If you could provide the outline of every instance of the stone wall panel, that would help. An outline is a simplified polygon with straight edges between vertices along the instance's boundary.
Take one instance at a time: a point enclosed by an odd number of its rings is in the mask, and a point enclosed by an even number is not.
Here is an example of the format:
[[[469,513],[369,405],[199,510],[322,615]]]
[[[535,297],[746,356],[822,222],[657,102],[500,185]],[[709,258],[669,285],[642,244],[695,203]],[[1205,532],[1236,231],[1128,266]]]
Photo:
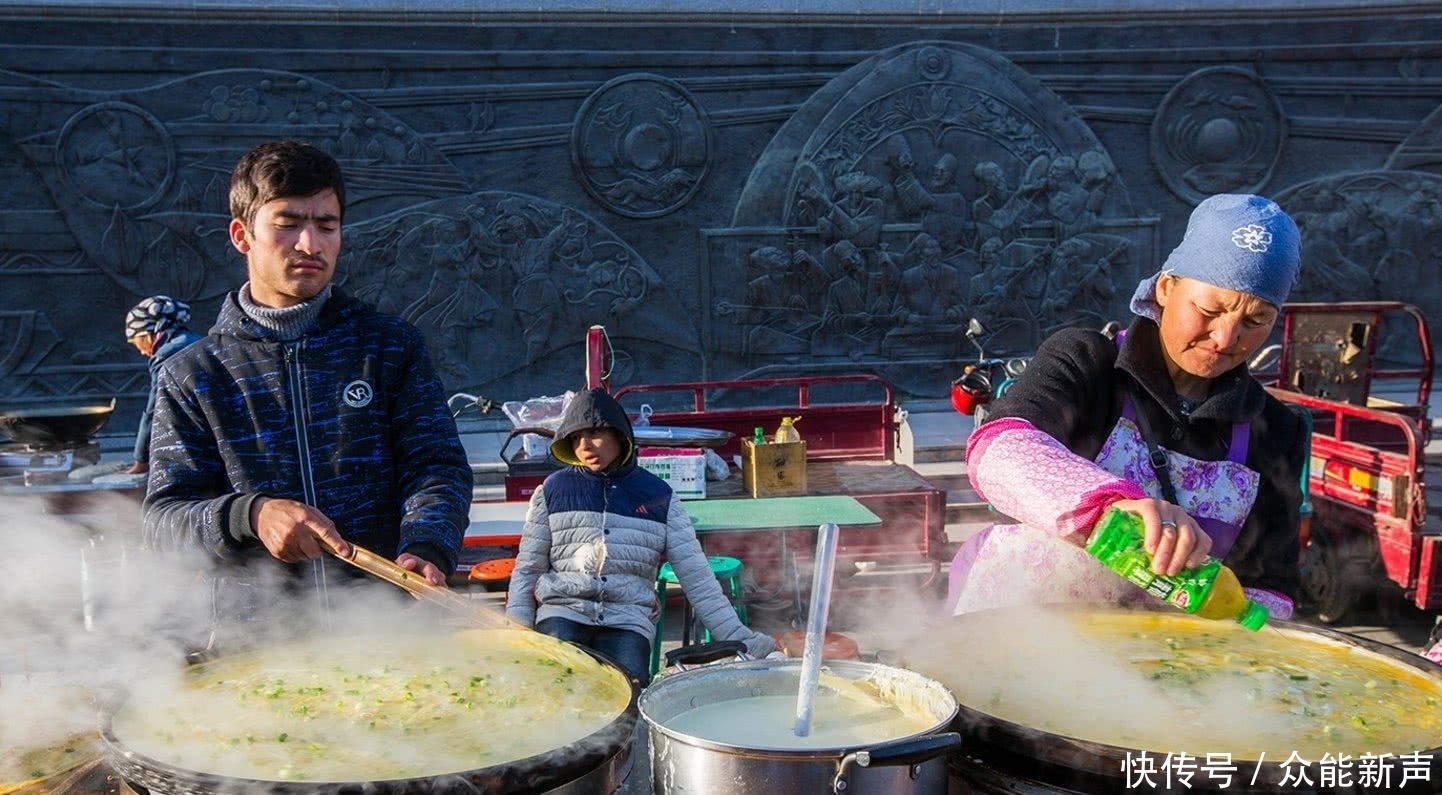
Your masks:
[[[1276,197],[1301,223],[1307,257],[1297,299],[1405,298],[1436,314],[1442,299],[1434,277],[1442,247],[1442,161],[1438,157],[1442,21],[1405,3],[1355,13],[1339,4],[1128,4],[1128,14],[1094,2],[1064,13],[1028,1],[1013,15],[885,9],[775,14],[698,7],[684,12],[578,5],[575,11],[461,11],[421,4],[272,7],[0,3],[0,407],[115,396],[121,405],[110,431],[122,433],[143,405],[145,368],[121,337],[122,313],[142,296],[162,292],[193,302],[198,327],[212,320],[222,294],[243,281],[243,262],[226,241],[228,171],[241,152],[262,139],[294,136],[328,148],[345,166],[350,191],[341,284],[424,328],[448,388],[511,400],[579,386],[584,329],[603,323],[618,353],[613,384],[853,371],[880,372],[910,396],[940,396],[971,350],[959,333],[967,316],[982,317],[994,352],[1026,352],[1053,329],[1125,317],[1129,293],[1179,239],[1192,205],[1213,191],[1255,191]]]

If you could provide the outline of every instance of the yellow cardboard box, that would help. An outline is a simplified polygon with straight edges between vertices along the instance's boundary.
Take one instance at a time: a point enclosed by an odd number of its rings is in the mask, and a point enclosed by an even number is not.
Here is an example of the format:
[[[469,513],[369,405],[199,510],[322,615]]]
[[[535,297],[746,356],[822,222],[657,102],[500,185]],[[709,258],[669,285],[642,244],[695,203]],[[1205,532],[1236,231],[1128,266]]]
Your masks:
[[[798,496],[807,494],[806,453],[806,441],[767,444],[757,445],[747,438],[741,441],[743,486],[752,497]]]

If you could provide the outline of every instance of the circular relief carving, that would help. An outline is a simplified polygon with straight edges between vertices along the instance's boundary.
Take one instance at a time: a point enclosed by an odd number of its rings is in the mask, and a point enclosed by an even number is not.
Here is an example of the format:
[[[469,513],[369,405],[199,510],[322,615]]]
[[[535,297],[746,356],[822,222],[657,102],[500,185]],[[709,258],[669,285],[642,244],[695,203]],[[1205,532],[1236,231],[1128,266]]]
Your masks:
[[[923,79],[931,81],[938,81],[947,77],[951,67],[950,55],[944,50],[935,46],[926,46],[919,50],[916,56],[918,73]]]
[[[713,147],[711,126],[702,108],[688,90],[672,80],[652,75],[631,75],[608,81],[586,100],[577,115],[572,132],[572,161],[584,189],[600,204],[618,214],[636,218],[658,217],[682,207],[697,191],[709,166]]]
[[[175,156],[173,140],[159,120],[139,107],[123,102],[108,102],[89,106],[73,115],[61,130],[57,144],[57,163],[68,184],[83,198],[103,207],[132,210],[155,204],[167,191],[175,175]]]
[[[1171,191],[1195,204],[1212,194],[1234,192],[1257,192],[1267,183],[1279,159],[1286,134],[1286,120],[1281,105],[1269,87],[1251,71],[1234,67],[1217,67],[1196,71],[1178,83],[1160,104],[1151,128],[1151,159]]]

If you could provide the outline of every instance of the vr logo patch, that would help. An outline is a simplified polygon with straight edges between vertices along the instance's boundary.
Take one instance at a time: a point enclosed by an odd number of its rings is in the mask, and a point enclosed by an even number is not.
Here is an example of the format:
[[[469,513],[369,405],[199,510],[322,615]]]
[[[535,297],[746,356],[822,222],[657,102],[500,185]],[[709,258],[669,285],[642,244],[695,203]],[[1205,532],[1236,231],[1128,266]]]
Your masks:
[[[365,381],[358,380],[350,383],[343,389],[343,400],[346,405],[353,408],[362,408],[370,404],[374,398],[373,388]]]

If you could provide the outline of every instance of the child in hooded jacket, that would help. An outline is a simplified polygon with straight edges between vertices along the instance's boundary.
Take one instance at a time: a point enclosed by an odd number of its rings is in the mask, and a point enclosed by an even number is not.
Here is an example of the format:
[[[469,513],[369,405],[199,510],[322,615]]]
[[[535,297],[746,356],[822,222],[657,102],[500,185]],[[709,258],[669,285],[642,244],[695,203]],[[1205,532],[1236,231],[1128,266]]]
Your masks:
[[[622,406],[603,389],[595,388],[575,395],[567,406],[551,447],[551,455],[569,466],[551,474],[532,494],[508,595],[506,614],[514,622],[607,655],[643,686],[648,682],[655,623],[661,609],[655,586],[663,559],[669,562],[696,614],[715,639],[742,641],[751,655],[761,657],[776,651],[775,640],[744,626],[711,570],[685,508],[663,480],[638,465],[632,426]]]

